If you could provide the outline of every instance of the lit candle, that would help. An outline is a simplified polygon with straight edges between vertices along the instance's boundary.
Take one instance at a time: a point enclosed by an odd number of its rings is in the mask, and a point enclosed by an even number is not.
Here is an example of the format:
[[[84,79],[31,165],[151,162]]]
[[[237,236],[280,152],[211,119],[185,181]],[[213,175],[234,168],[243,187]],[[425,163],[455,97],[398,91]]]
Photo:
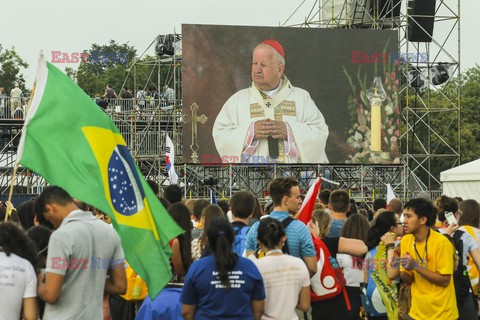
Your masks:
[[[386,97],[386,92],[385,92],[381,81],[381,77],[375,77],[373,82],[371,86],[367,92],[367,97],[371,104],[371,139],[370,150],[373,152],[381,152],[381,126],[382,122],[381,115],[381,108],[382,102]]]
[[[379,102],[372,104],[371,109],[371,148],[370,146],[371,151],[373,151],[377,152],[381,151],[381,101],[377,101]]]

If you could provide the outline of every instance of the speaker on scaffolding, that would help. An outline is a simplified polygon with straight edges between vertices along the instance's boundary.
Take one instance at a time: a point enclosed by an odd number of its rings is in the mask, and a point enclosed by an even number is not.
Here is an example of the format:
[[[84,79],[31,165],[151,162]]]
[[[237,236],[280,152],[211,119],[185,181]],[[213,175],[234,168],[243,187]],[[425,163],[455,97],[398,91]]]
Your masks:
[[[166,35],[159,35],[156,40],[155,51],[158,56],[167,55],[173,56],[175,51],[174,46],[175,38],[173,34],[168,34]]]
[[[422,71],[420,68],[414,67],[410,70],[408,72],[408,81],[411,86],[416,89],[423,87],[425,85],[425,81],[423,80],[422,79]]]
[[[415,42],[431,42],[433,33],[436,3],[436,0],[409,0],[408,3],[407,13],[408,19],[408,30],[407,37],[408,41]]]
[[[401,0],[379,0],[379,1],[375,3],[378,5],[379,15],[380,19],[385,19],[393,17],[393,18],[397,18],[400,16],[401,4]]]

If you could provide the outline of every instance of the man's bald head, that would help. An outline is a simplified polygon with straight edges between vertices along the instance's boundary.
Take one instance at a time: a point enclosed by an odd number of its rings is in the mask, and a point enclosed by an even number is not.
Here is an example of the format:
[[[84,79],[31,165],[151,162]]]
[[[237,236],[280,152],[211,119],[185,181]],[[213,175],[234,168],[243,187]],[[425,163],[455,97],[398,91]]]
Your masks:
[[[400,215],[401,214],[403,213],[403,204],[401,200],[397,198],[393,198],[389,203],[389,209],[394,212]]]
[[[259,89],[267,91],[277,88],[284,71],[285,65],[285,60],[273,47],[265,43],[261,43],[253,50],[252,65],[252,79],[254,83]]]

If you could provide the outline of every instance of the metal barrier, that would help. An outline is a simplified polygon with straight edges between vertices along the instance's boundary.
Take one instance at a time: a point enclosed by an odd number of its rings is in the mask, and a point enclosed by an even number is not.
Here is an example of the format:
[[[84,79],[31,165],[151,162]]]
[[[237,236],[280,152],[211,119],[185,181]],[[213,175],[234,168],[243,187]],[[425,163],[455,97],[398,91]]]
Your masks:
[[[0,96],[0,119],[24,119],[24,115],[29,98],[25,97],[18,97]]]
[[[141,113],[142,115],[147,111],[153,112],[157,110],[165,111],[166,112],[174,109],[174,105],[168,102],[164,99],[147,99],[143,100],[131,99],[124,99],[120,98],[116,99],[108,99],[94,98],[91,100],[95,103],[107,113],[111,115],[114,114],[124,114],[129,115],[132,113]],[[24,119],[25,112],[27,108],[29,100],[29,97],[22,97],[18,98],[6,96],[0,96],[0,119]],[[164,119],[167,119],[168,115],[163,115]]]

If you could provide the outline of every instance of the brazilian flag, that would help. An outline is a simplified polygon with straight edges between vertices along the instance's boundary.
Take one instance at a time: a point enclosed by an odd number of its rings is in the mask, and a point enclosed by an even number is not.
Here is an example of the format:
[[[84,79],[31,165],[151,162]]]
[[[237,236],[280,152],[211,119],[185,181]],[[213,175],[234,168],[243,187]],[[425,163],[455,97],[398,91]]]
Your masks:
[[[72,80],[41,56],[31,99],[31,104],[27,113],[18,150],[17,158],[19,163],[44,177],[50,184],[60,186],[69,192],[71,196],[94,206],[109,215],[115,228],[120,236],[127,261],[132,268],[146,281],[150,297],[154,299],[171,278],[169,259],[171,252],[168,242],[183,231],[170,217],[146,182],[133,160],[125,141],[111,120]]]

